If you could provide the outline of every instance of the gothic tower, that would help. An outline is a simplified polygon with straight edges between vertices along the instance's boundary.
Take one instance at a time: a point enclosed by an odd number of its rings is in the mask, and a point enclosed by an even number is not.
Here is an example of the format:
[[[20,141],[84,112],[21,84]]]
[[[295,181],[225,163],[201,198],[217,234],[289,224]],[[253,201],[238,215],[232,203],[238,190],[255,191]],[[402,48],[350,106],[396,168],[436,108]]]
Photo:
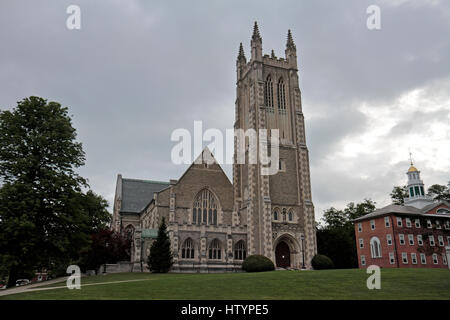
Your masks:
[[[301,97],[299,86],[296,49],[290,29],[288,32],[285,53],[285,58],[277,58],[273,50],[271,55],[263,55],[262,40],[257,23],[255,21],[251,43],[251,52],[250,61],[246,59],[243,47],[241,42],[237,59],[237,95],[235,109],[235,131],[253,129],[259,132],[266,128],[270,136],[273,129],[279,129],[279,154],[278,173],[271,175],[261,175],[261,163],[248,164],[248,141],[245,142],[245,164],[237,163],[237,149],[240,144],[239,138],[235,138],[235,155],[233,169],[234,195],[234,212],[233,225],[247,225],[247,245],[249,254],[262,254],[272,259],[278,267],[293,268],[310,268],[311,259],[316,252],[316,244],[314,210],[311,195],[309,160],[305,137],[304,117],[302,112]]]

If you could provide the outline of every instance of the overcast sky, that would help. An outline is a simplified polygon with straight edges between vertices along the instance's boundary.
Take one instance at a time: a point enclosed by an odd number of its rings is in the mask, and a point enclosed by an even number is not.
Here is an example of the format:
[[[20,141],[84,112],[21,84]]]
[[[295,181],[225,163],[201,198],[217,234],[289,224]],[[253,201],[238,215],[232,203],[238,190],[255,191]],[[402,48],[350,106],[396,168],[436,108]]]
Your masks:
[[[379,207],[389,204],[389,194],[393,186],[404,184],[409,163],[409,148],[426,185],[447,183],[450,179],[450,1],[429,0],[263,1],[110,1],[39,1],[1,0],[0,5],[0,109],[11,109],[22,99],[33,94],[68,106],[87,157],[86,165],[79,171],[88,179],[93,190],[112,202],[118,172],[124,177],[167,181],[179,178],[187,166],[171,164],[170,151],[175,144],[169,138],[175,128],[193,129],[193,120],[202,120],[204,128],[232,129],[234,119],[236,71],[235,66],[239,43],[243,44],[248,59],[253,22],[258,20],[265,54],[274,49],[277,56],[284,57],[287,30],[291,28],[298,52],[300,84],[311,165],[311,178],[317,221],[321,218],[323,210],[331,206],[342,208],[347,202],[372,198]],[[81,7],[81,30],[66,29],[67,7],[72,3]],[[373,3],[381,8],[381,30],[368,30],[366,8]],[[231,166],[224,167],[231,180]]]

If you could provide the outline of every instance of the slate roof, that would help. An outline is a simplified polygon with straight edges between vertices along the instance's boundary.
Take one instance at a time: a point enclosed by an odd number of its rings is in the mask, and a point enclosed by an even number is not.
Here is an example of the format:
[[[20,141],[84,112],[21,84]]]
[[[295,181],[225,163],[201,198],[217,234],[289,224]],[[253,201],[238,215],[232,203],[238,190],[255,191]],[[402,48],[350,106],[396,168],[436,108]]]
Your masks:
[[[153,198],[155,193],[169,187],[169,182],[165,182],[146,180],[131,179],[123,178],[122,181],[122,197],[121,212],[132,213],[140,213],[150,202]]]
[[[368,214],[353,220],[355,222],[364,220],[385,215],[394,213],[395,214],[404,214],[411,215],[424,216],[426,212],[435,207],[441,204],[449,205],[445,201],[441,201],[429,205],[421,209],[416,208],[412,206],[398,205],[392,204],[382,208],[376,210]]]

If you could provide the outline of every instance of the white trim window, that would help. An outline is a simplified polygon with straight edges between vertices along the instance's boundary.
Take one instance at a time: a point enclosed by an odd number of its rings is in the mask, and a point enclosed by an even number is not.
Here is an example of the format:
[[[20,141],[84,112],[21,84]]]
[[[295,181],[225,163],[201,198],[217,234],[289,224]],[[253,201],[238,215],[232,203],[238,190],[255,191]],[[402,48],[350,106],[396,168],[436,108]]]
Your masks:
[[[430,219],[427,219],[427,228],[431,229],[432,228],[432,224]]]
[[[402,227],[402,218],[401,217],[397,217],[396,219],[397,221],[397,225],[398,227]]]
[[[366,265],[366,262],[365,255],[361,255],[360,259],[361,257],[361,265],[364,266]]]
[[[432,256],[433,262],[433,264],[438,264],[439,263],[438,260],[438,256],[435,252]]]
[[[416,253],[411,253],[411,258],[412,264],[417,264],[417,257]]]
[[[438,236],[438,240],[439,246],[444,246],[444,241],[443,236],[439,235],[441,236]]]
[[[427,263],[426,259],[426,255],[424,253],[420,253],[421,264],[425,264]]]
[[[394,264],[395,262],[394,252],[389,252],[389,256],[390,264]]]
[[[364,248],[364,241],[361,237],[359,240],[359,246],[360,248]]]
[[[402,252],[402,263],[404,264],[408,264],[408,257],[406,252]]]
[[[417,242],[419,246],[423,246],[423,240],[422,235],[417,235]]]
[[[388,228],[390,227],[390,220],[388,216],[387,216],[384,218],[385,222],[385,227]]]
[[[443,264],[446,265],[447,265],[447,258],[445,253],[443,253],[442,256]]]
[[[447,242],[450,247],[450,236],[447,236]]]
[[[409,245],[413,246],[414,244],[414,235],[412,234],[408,234]]]
[[[387,245],[390,245],[388,246],[392,245],[392,238],[391,234],[387,234],[386,237],[387,241]]]
[[[375,220],[370,220],[371,230],[375,230]]]
[[[358,223],[358,232],[362,232],[362,223]]]
[[[409,218],[407,218],[405,219],[406,227],[411,228],[411,219]]]
[[[435,246],[434,236],[432,235],[430,235],[429,238],[429,242],[430,246]]]
[[[399,234],[399,239],[400,245],[405,245],[405,241],[404,234]]]
[[[444,224],[444,228],[447,230],[450,229],[450,221],[448,220],[446,220]]]
[[[420,223],[420,219],[415,219],[415,226],[416,228],[420,228],[421,227]]]
[[[370,241],[371,253],[372,258],[380,258],[382,257],[381,250],[381,245],[380,240],[376,237],[372,237]]]
[[[441,227],[440,220],[436,220],[435,222],[436,226],[436,229],[441,229]]]

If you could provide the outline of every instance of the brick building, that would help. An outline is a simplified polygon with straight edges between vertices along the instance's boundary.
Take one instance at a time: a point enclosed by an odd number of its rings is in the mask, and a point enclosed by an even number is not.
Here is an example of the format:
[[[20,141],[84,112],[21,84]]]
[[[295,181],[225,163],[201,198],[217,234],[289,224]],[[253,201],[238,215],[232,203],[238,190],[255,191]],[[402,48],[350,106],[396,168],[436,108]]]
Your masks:
[[[420,178],[420,173],[412,164],[407,173],[408,177],[407,189],[409,197],[405,199],[405,205],[390,205],[354,220],[359,268],[365,268],[370,265],[376,265],[387,268],[401,268],[405,267],[416,268],[448,268],[448,262],[450,258],[450,203],[443,201],[435,202],[425,195],[423,182]]]
[[[248,62],[241,43],[236,63],[237,75],[236,89],[235,122],[229,126],[237,130],[255,130],[257,137],[262,130],[278,129],[280,133],[278,172],[273,175],[262,175],[262,163],[251,164],[246,160],[244,165],[237,161],[237,151],[239,139],[235,139],[235,154],[233,168],[233,184],[229,180],[217,162],[203,162],[204,158],[212,159],[209,150],[204,150],[200,156],[179,179],[162,182],[122,178],[119,174],[117,181],[113,215],[112,228],[129,234],[133,241],[132,260],[138,269],[146,262],[151,242],[163,217],[167,220],[174,258],[173,272],[209,272],[238,270],[247,255],[260,254],[267,256],[280,268],[309,268],[312,257],[317,252],[315,230],[314,207],[312,203],[308,151],[306,144],[304,119],[299,86],[296,48],[290,30],[288,33],[284,58],[275,57],[275,53],[262,55],[262,39],[256,22],[251,40],[251,55]],[[245,141],[245,156],[248,157],[248,145]]]

